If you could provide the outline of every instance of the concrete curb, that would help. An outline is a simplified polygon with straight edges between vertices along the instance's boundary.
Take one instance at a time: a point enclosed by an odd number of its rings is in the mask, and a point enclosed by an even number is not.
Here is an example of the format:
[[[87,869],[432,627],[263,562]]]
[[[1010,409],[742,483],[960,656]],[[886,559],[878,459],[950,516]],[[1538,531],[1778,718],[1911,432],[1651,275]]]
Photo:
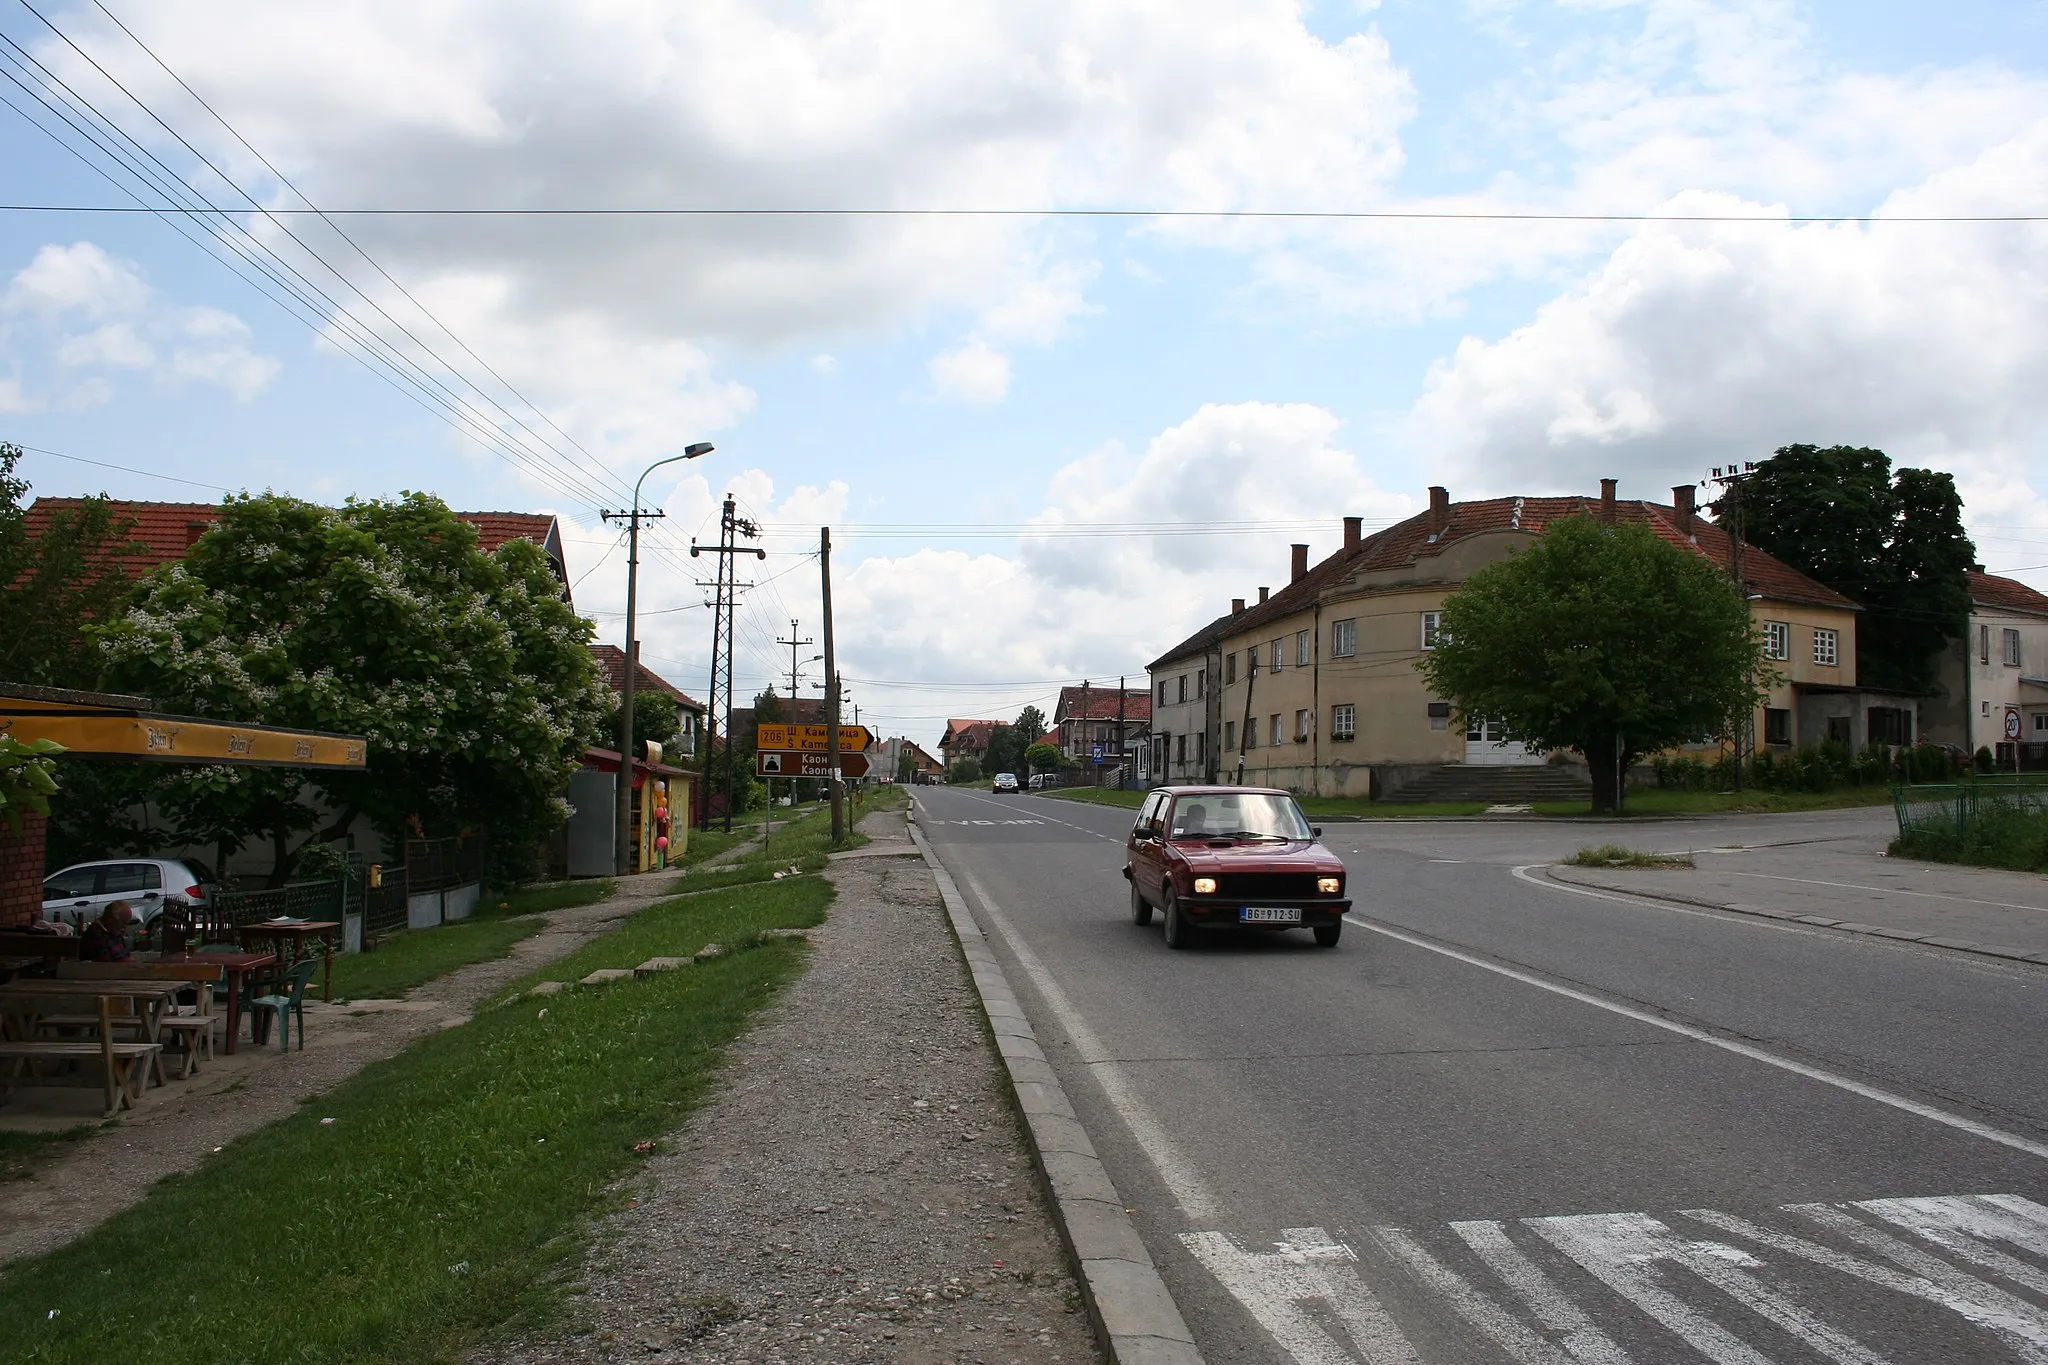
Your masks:
[[[2048,952],[2030,952],[2018,948],[1954,939],[1938,935],[1774,910],[1760,906],[1723,902],[1660,890],[1655,891],[1618,887],[1564,875],[1560,864],[1549,864],[1540,870],[1545,878],[1559,885],[1690,906],[1829,929],[1982,956],[2048,966]]]
[[[1111,1360],[1121,1365],[1204,1365],[1191,1334],[1034,1034],[985,935],[972,917],[960,889],[913,821],[909,831],[934,877],[1008,1074],[1065,1243],[1080,1269],[1082,1289],[1095,1329]]]

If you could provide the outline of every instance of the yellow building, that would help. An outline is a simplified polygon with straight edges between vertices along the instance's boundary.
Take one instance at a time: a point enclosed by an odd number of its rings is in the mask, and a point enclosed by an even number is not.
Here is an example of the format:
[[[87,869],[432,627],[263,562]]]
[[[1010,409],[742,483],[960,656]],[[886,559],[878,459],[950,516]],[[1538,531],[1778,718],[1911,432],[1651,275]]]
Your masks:
[[[1604,480],[1600,497],[1514,497],[1453,504],[1445,488],[1432,488],[1430,510],[1368,537],[1359,518],[1345,518],[1341,549],[1311,567],[1307,545],[1294,545],[1288,584],[1215,620],[1149,666],[1153,696],[1152,768],[1159,782],[1241,781],[1321,795],[1388,795],[1434,770],[1455,766],[1539,766],[1546,762],[1490,724],[1458,721],[1446,700],[1431,695],[1416,665],[1433,644],[1444,600],[1473,573],[1536,539],[1552,523],[1575,514],[1641,524],[1733,571],[1731,537],[1696,512],[1690,487],[1676,488],[1670,505],[1617,498],[1614,480]],[[1778,679],[1753,720],[1756,744],[1784,748],[1834,737],[1857,749],[1869,741],[1902,742],[1915,732],[1910,700],[1859,691],[1855,681],[1857,604],[1752,546],[1740,551],[1740,573]]]

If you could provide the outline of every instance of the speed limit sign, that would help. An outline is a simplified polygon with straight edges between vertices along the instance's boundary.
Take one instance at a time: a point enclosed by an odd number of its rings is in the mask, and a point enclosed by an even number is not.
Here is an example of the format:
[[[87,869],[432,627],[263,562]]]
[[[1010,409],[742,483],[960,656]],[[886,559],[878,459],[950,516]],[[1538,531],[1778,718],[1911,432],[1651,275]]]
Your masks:
[[[2005,734],[2008,739],[2017,740],[2021,734],[2021,714],[2017,708],[2008,707],[2005,712]]]

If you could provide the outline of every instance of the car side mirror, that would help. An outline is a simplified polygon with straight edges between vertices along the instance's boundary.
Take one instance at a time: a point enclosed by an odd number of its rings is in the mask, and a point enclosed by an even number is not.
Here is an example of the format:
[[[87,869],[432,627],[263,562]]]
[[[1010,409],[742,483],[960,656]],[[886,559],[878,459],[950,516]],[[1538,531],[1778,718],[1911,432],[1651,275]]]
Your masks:
[[[1311,832],[1313,838],[1321,839],[1323,832],[1322,827],[1311,827]]]

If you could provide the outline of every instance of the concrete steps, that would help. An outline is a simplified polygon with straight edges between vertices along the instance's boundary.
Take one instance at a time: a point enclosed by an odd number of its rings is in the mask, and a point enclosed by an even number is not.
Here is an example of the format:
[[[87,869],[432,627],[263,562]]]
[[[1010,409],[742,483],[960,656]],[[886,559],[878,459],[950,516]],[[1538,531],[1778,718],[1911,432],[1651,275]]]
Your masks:
[[[1591,800],[1591,784],[1579,767],[1544,764],[1521,766],[1445,765],[1431,770],[1384,799],[1391,804],[1470,802],[1501,804]]]

